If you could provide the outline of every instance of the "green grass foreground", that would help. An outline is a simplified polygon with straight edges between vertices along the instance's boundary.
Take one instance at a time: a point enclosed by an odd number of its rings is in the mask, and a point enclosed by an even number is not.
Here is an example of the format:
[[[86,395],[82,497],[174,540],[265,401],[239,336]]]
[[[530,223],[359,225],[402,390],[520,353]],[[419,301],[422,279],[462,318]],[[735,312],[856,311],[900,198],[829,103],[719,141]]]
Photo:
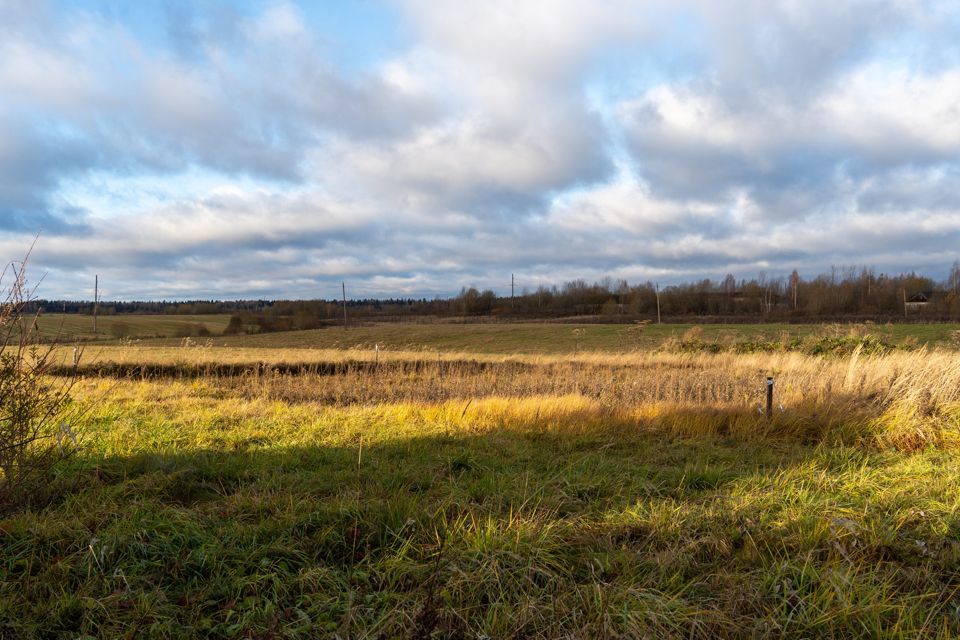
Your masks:
[[[250,637],[259,638],[495,638],[956,637],[960,629],[960,452],[930,449],[909,453],[854,447],[816,446],[769,438],[682,437],[606,417],[576,397],[504,399],[338,407],[232,397],[201,382],[84,382],[78,400],[96,405],[87,418],[87,448],[52,486],[53,503],[0,521],[0,638],[113,638]]]

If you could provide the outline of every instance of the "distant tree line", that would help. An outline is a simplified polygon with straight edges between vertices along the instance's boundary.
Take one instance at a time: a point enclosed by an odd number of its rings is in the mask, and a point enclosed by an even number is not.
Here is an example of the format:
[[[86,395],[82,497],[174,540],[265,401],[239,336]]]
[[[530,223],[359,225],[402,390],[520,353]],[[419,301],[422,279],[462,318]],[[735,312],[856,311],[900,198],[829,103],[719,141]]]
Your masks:
[[[769,276],[762,274],[755,278],[739,279],[729,274],[721,280],[708,279],[662,287],[650,282],[632,285],[626,281],[607,278],[595,283],[577,280],[562,285],[526,291],[512,299],[495,295],[491,290],[463,289],[459,295],[448,301],[452,312],[464,315],[507,315],[557,317],[586,315],[601,316],[656,317],[658,310],[663,318],[714,317],[721,319],[760,319],[785,320],[863,318],[887,319],[919,317],[926,319],[960,319],[960,264],[954,264],[946,281],[942,282],[914,273],[887,275],[866,267],[835,267],[828,273],[806,280],[796,271],[787,276]]]
[[[896,319],[939,320],[960,319],[960,262],[954,263],[945,282],[914,273],[888,275],[867,267],[836,267],[814,278],[805,279],[796,271],[787,276],[760,276],[738,279],[729,274],[720,280],[709,279],[660,287],[651,281],[638,284],[607,278],[595,283],[577,279],[561,285],[522,291],[514,297],[499,295],[491,290],[464,287],[457,296],[445,298],[408,298],[347,300],[347,313],[350,321],[394,321],[460,318],[551,319],[590,316],[595,320],[616,322],[658,317],[679,320],[695,317],[700,321],[745,321],[892,320]],[[99,315],[139,314],[232,314],[226,333],[253,333],[317,328],[343,323],[343,302],[336,300],[248,300],[230,301],[200,300],[181,302],[100,302]],[[92,314],[92,301],[39,301],[32,303],[33,311]]]

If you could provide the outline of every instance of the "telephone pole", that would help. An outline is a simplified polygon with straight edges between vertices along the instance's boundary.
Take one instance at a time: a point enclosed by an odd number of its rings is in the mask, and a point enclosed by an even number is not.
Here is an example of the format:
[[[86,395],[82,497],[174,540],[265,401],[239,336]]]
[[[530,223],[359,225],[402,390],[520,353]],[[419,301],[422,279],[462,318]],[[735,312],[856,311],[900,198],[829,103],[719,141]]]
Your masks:
[[[347,330],[347,309],[345,291],[345,282],[342,281],[343,308],[344,320],[344,329]]]
[[[98,304],[98,274],[95,274],[94,306],[93,309],[93,330],[95,336],[98,332],[97,326]]]

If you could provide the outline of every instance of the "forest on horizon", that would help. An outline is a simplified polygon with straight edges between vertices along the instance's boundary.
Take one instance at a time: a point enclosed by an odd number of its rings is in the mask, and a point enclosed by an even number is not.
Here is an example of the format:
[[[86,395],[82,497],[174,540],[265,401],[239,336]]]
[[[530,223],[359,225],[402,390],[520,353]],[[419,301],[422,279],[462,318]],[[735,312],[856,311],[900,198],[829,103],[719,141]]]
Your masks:
[[[960,318],[960,262],[955,262],[944,282],[914,273],[887,275],[868,267],[837,267],[812,279],[805,279],[796,271],[785,277],[759,277],[739,280],[729,274],[721,280],[706,279],[661,287],[650,281],[639,284],[607,278],[592,283],[579,279],[556,286],[523,289],[511,296],[465,286],[455,297],[422,298],[282,300],[98,301],[98,315],[131,314],[232,314],[231,329],[233,333],[317,328],[343,322],[344,306],[351,321],[399,321],[419,319],[472,319],[533,320],[591,316],[594,321],[627,322],[645,318],[678,319],[698,318],[702,321],[771,321],[915,320],[933,321]],[[58,301],[36,300],[31,308],[42,313],[93,314],[93,301]]]

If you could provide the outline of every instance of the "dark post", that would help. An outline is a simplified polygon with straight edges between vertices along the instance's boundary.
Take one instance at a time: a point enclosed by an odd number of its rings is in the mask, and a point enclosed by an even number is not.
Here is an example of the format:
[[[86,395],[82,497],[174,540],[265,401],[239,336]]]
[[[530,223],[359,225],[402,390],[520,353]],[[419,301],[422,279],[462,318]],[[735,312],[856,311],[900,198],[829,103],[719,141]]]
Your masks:
[[[344,329],[347,330],[347,306],[345,292],[345,282],[342,282],[343,307],[344,321]]]
[[[773,410],[773,403],[774,381],[773,377],[768,376],[766,382],[766,416],[768,419],[772,418]]]

